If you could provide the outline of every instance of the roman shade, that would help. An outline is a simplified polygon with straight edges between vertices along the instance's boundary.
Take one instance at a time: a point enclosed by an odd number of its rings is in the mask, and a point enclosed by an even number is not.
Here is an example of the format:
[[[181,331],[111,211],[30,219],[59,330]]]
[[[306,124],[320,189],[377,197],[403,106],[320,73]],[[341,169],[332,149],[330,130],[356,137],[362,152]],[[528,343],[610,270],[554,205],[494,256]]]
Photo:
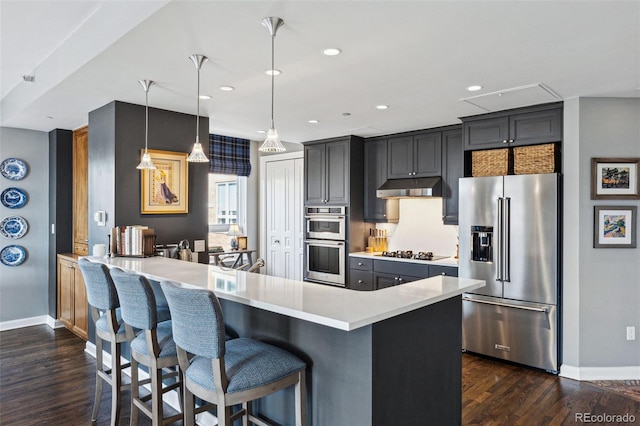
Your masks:
[[[251,172],[250,153],[250,141],[245,139],[235,138],[213,134],[209,134],[209,172],[216,174],[225,174],[241,176],[249,176]]]

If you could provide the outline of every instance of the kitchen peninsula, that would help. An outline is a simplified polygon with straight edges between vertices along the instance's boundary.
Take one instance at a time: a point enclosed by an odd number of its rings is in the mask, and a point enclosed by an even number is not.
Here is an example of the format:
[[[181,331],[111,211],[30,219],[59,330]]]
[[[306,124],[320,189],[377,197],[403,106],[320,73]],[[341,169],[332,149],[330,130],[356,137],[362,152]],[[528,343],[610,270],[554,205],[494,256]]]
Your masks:
[[[105,258],[91,257],[88,259],[144,275],[153,280],[174,280],[187,287],[205,288],[215,292],[221,302],[226,324],[240,336],[251,337],[281,346],[301,357],[308,364],[308,425],[317,425],[461,424],[461,293],[484,286],[484,281],[439,276],[377,291],[364,292],[246,272],[164,258]],[[255,404],[258,411],[278,424],[290,424],[293,411],[293,391],[288,389],[263,399]]]

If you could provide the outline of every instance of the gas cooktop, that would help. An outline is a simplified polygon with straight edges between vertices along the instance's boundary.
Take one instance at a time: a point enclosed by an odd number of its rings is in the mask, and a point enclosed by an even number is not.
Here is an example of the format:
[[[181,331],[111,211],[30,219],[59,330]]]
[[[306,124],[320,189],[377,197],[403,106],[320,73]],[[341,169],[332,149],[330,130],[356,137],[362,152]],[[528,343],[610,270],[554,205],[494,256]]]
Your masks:
[[[383,251],[379,256],[386,257],[418,260],[431,261],[443,259],[449,257],[447,256],[435,255],[431,252],[419,252],[414,254],[412,250],[399,250],[395,251]]]

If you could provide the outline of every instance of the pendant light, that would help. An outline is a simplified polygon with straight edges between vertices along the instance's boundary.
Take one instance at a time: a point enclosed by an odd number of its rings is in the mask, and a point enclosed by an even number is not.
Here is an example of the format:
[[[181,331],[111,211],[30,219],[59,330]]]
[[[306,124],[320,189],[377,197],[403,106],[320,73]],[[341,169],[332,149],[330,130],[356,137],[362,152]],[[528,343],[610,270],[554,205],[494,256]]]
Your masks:
[[[201,143],[199,141],[199,124],[200,84],[200,70],[202,66],[208,59],[205,55],[193,54],[189,58],[194,64],[197,70],[197,104],[196,127],[196,139],[192,151],[186,160],[189,162],[209,162],[208,157],[204,154]]]
[[[142,86],[145,93],[145,149],[144,153],[140,162],[136,168],[138,169],[142,169],[153,170],[157,167],[154,165],[148,152],[148,119],[149,115],[148,110],[148,96],[149,88],[155,83],[150,80],[139,80],[139,82]]]
[[[266,27],[271,37],[271,99],[271,125],[268,131],[266,139],[260,147],[259,150],[263,152],[283,152],[287,150],[281,143],[276,129],[274,123],[274,78],[275,74],[274,59],[274,41],[278,28],[284,24],[283,20],[277,17],[267,17],[262,20],[262,25]]]

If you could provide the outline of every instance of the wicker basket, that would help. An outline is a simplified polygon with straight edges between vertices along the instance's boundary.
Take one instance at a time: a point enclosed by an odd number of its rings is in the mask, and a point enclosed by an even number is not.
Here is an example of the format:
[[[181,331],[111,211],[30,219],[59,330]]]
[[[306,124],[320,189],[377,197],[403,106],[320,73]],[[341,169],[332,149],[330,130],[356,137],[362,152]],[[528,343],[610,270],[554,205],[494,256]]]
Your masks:
[[[509,167],[510,163],[509,159],[510,155],[510,151],[507,147],[503,149],[499,149],[475,151],[472,152],[472,176],[476,177],[489,176],[498,176],[507,175],[509,171]]]
[[[559,149],[558,145],[554,143],[549,144],[533,145],[513,148],[514,162],[514,174],[554,173],[558,171],[560,166],[560,162]]]

